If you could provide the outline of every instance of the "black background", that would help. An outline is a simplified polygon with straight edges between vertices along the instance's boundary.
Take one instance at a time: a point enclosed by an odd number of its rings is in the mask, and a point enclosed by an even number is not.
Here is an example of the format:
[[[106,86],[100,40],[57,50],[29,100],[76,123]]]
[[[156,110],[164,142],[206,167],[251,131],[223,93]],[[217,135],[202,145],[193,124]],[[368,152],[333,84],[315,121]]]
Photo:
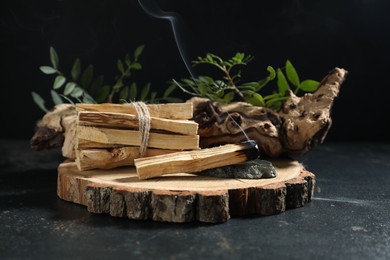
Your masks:
[[[182,29],[179,33],[180,39],[188,53],[188,60],[210,51],[226,58],[238,51],[253,54],[256,59],[245,69],[244,76],[247,81],[265,77],[266,66],[281,67],[287,58],[291,60],[302,78],[322,79],[333,67],[341,67],[349,70],[349,75],[333,108],[334,123],[327,140],[366,141],[389,141],[390,119],[389,107],[390,35],[389,1],[385,0],[289,0],[261,1],[161,0],[156,2],[162,10],[176,13],[182,17]],[[83,65],[93,64],[97,73],[106,75],[107,79],[113,79],[116,69],[116,59],[133,50],[140,44],[146,45],[141,61],[144,69],[135,75],[135,80],[140,83],[152,82],[152,89],[162,92],[170,79],[190,76],[177,50],[170,22],[165,19],[154,18],[145,13],[135,0],[87,0],[83,1],[67,0],[60,1],[46,0],[36,1],[10,0],[1,2],[0,28],[1,70],[1,129],[3,138],[29,138],[33,132],[34,124],[43,114],[31,99],[31,91],[35,91],[44,96],[50,108],[49,94],[53,78],[40,72],[38,66],[49,65],[49,46],[54,46],[58,53],[62,70],[68,72],[76,57],[80,57]],[[203,70],[196,69],[197,74]]]

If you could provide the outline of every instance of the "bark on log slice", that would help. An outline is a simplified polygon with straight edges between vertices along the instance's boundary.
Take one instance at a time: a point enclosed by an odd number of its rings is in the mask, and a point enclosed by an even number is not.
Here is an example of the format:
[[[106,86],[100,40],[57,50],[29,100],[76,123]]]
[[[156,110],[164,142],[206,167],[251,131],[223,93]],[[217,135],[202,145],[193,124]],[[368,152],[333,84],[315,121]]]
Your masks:
[[[278,174],[277,178],[265,179],[223,179],[183,173],[167,175],[148,180],[139,180],[134,167],[126,167],[109,170],[96,170],[78,171],[74,161],[66,161],[58,167],[58,196],[62,199],[86,206],[89,212],[96,213],[107,213],[115,217],[127,217],[131,219],[176,222],[188,222],[197,221],[209,223],[216,223],[225,222],[231,217],[255,215],[259,216],[277,214],[289,209],[301,207],[311,201],[315,183],[315,176],[304,169],[302,165],[296,161],[279,159],[272,161]]]

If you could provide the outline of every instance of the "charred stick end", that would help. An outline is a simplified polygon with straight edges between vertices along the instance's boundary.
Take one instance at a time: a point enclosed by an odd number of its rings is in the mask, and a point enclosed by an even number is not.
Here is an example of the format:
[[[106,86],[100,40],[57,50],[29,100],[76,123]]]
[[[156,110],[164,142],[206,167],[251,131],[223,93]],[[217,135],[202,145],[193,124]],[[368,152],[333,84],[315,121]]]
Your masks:
[[[260,152],[257,143],[253,140],[248,140],[240,143],[243,147],[244,149],[240,151],[238,151],[239,153],[244,154],[247,156],[247,161],[256,159],[260,157]]]

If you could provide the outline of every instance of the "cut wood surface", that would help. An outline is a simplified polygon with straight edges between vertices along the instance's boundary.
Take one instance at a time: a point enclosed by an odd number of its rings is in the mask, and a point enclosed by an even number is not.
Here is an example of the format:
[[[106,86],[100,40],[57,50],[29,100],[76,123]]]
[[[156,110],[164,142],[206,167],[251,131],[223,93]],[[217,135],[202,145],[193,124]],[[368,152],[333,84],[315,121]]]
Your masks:
[[[139,131],[131,130],[124,130],[103,128],[84,126],[78,126],[76,132],[77,130],[77,138],[98,143],[105,144],[109,146],[119,144],[117,145],[139,146],[141,143]],[[155,133],[150,133],[149,138],[148,147],[153,148],[167,149],[182,150],[190,150],[199,148],[199,136],[197,135],[186,136],[182,135],[165,134]],[[90,148],[85,144],[88,142],[84,142],[80,141],[82,142],[78,142],[78,148]]]
[[[69,116],[62,118],[62,125],[64,125],[64,142],[62,146],[62,155],[67,158],[74,159],[76,158],[75,149],[75,147],[77,143],[76,134],[76,117],[72,115],[69,115]]]
[[[141,179],[147,179],[159,176],[165,174],[178,173],[183,172],[190,173],[199,172],[203,170],[216,168],[218,167],[231,165],[240,163],[258,158],[258,149],[255,142],[246,142],[239,144],[232,144],[215,147],[207,149],[179,152],[151,157],[139,158],[134,160],[138,176]]]
[[[148,180],[139,180],[134,167],[124,167],[111,170],[92,170],[79,172],[75,162],[69,161],[62,163],[58,169],[58,196],[62,199],[86,206],[89,211],[95,213],[108,213],[113,216],[144,220],[151,219],[156,221],[185,222],[197,221],[215,223],[227,221],[231,217],[254,215],[271,215],[280,213],[288,209],[300,207],[311,201],[315,182],[315,177],[312,173],[305,171],[302,165],[296,161],[286,160],[274,160],[272,162],[277,172],[277,177],[268,179],[221,179],[184,173],[172,175],[167,175]]]
[[[76,140],[76,147],[79,149],[85,149],[104,148],[120,148],[125,146],[127,145],[119,144],[108,144],[96,142],[91,141],[78,138]]]
[[[116,167],[134,165],[134,159],[139,158],[140,156],[140,151],[139,147],[131,146],[129,147],[122,147],[106,149],[93,149],[77,150],[76,153],[77,154],[76,161],[77,166],[79,170],[102,169],[111,169]],[[175,150],[157,149],[146,149],[146,156],[153,156],[171,153],[176,152]]]
[[[191,103],[171,103],[167,104],[151,104],[147,106],[151,117],[156,117],[170,119],[191,119],[192,117],[193,108]],[[86,111],[105,112],[124,113],[137,115],[135,108],[130,104],[115,104],[108,103],[104,104],[76,104],[77,111]]]
[[[78,124],[84,126],[106,127],[113,128],[130,129],[134,129],[138,128],[138,115],[129,114],[106,112],[99,112],[81,111],[78,115]],[[161,130],[179,134],[188,135],[196,135],[198,128],[198,124],[193,121],[187,120],[178,120],[159,118],[155,117],[151,117],[151,130]]]

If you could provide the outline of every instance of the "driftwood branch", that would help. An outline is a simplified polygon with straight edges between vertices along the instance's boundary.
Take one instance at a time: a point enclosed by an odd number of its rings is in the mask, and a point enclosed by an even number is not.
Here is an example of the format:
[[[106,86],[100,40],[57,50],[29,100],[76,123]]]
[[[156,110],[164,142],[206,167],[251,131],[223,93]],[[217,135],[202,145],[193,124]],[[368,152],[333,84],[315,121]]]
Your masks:
[[[71,158],[75,158],[74,148],[75,144],[76,115],[76,111],[74,106],[70,104],[62,104],[54,107],[54,109],[46,114],[44,116],[37,124],[35,133],[30,141],[30,145],[32,149],[37,151],[47,149],[62,147],[62,153],[64,157]]]
[[[290,98],[285,101],[280,111],[276,111],[262,107],[258,107],[242,102],[238,102],[227,104],[222,104],[205,99],[199,98],[194,98],[189,101],[193,103],[194,107],[194,119],[199,125],[199,134],[201,138],[200,146],[203,148],[228,143],[235,143],[247,140],[241,129],[252,139],[256,141],[262,153],[272,157],[277,157],[286,153],[291,154],[302,153],[306,152],[315,145],[323,142],[330,127],[332,122],[330,115],[330,111],[334,100],[337,96],[341,85],[347,73],[344,69],[335,68],[322,81],[316,92],[299,97],[290,92]]]

